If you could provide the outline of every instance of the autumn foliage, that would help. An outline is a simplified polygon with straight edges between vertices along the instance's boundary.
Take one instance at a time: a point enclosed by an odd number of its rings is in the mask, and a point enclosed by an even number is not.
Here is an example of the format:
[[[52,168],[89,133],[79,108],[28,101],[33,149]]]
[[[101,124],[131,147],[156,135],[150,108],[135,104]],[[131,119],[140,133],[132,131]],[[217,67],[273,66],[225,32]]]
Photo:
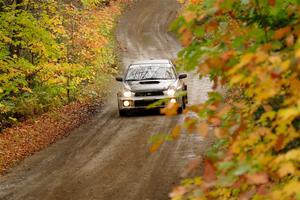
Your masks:
[[[109,81],[109,77],[117,71],[117,58],[115,52],[115,42],[113,30],[121,11],[130,0],[107,1],[103,0],[87,0],[83,2],[77,1],[47,1],[43,3],[36,1],[0,1],[0,109],[0,175],[4,173],[11,167],[27,157],[66,136],[73,130],[92,117],[99,109],[104,95],[103,86]],[[19,121],[23,121],[15,126],[9,127]]]
[[[106,0],[60,1],[53,0],[43,1],[14,0],[12,1],[0,0],[0,131],[16,122],[66,104],[71,102],[99,96],[102,91],[101,87],[109,75],[115,73],[117,69],[117,60],[114,51],[115,47],[113,36],[114,20],[120,13],[122,6],[127,0],[110,1]],[[109,9],[103,9],[109,5]]]
[[[221,85],[226,88],[225,95],[217,91],[209,93],[209,100],[204,104],[190,106],[186,112],[193,112],[197,117],[187,118],[184,126],[191,130],[196,130],[204,137],[208,134],[214,134],[218,139],[211,149],[206,153],[203,176],[184,181],[182,186],[175,189],[171,194],[172,199],[176,200],[185,199],[244,199],[300,199],[300,92],[300,1],[291,0],[190,0],[182,16],[178,18],[173,27],[180,35],[185,49],[181,51],[179,63],[187,70],[195,70],[202,76],[209,76],[214,83],[214,89]]]

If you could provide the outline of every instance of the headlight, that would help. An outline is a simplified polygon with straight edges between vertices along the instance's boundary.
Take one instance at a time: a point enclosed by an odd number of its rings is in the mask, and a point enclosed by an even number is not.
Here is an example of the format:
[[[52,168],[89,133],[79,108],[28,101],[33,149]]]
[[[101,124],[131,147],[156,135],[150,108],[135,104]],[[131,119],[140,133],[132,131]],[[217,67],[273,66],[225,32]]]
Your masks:
[[[167,91],[167,95],[170,96],[174,96],[176,92],[176,90],[174,89],[168,89]]]
[[[124,91],[123,94],[124,97],[128,98],[132,96],[132,92],[130,91]]]

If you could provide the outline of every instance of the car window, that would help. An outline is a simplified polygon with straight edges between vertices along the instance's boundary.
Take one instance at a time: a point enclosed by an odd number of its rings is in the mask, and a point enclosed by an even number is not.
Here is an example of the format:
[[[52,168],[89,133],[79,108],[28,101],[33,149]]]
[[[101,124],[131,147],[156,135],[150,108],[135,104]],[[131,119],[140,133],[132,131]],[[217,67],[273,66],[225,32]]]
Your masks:
[[[164,79],[174,79],[176,78],[174,70],[172,66],[173,65],[165,64],[167,65],[157,64],[145,64],[141,65],[131,65],[128,70],[126,77],[126,80],[129,81],[145,80]]]

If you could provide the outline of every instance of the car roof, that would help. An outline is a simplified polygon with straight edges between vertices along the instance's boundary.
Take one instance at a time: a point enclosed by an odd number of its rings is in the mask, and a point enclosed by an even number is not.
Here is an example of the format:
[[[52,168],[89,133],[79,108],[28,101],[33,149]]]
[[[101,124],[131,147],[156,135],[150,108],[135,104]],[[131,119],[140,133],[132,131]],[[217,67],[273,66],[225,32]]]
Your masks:
[[[136,61],[131,64],[131,65],[135,65],[148,64],[172,64],[172,62],[170,60],[166,59],[149,59],[151,60],[146,60]]]

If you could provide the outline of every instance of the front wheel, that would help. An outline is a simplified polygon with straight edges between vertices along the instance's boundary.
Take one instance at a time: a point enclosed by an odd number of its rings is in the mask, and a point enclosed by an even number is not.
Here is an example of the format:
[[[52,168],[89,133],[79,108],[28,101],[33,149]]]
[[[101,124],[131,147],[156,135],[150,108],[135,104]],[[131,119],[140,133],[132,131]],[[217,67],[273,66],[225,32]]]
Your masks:
[[[177,113],[178,114],[182,114],[184,109],[183,108],[182,106],[178,108]]]
[[[182,99],[182,105],[183,111],[186,107],[187,101],[187,96],[184,96]]]
[[[180,107],[178,108],[177,112],[178,114],[182,114],[184,109],[186,108],[186,105],[184,97],[182,99],[182,103]]]
[[[124,110],[119,110],[119,116],[121,117],[128,116],[128,111]]]

